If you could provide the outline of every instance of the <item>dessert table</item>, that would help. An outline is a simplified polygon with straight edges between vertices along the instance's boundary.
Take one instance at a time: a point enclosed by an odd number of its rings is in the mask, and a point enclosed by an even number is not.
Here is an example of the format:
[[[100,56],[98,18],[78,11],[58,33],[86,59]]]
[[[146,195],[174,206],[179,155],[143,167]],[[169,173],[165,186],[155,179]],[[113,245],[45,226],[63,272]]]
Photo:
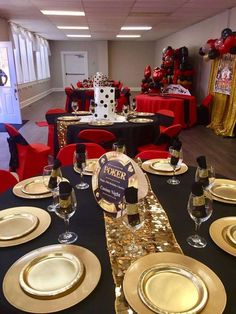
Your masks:
[[[181,124],[183,128],[192,127],[197,121],[197,105],[195,96],[183,95],[164,95],[164,96],[153,94],[140,94],[135,96],[137,107],[137,111],[145,112],[150,112],[157,113],[158,110],[163,109],[168,109],[173,111],[175,115],[174,124]]]
[[[172,186],[166,183],[167,176],[148,175],[153,190],[166,212],[178,243],[183,251],[184,254],[194,258],[203,263],[216,273],[223,283],[227,294],[227,303],[224,314],[234,314],[236,307],[235,295],[236,287],[236,282],[234,279],[236,275],[235,257],[227,253],[214,244],[208,232],[210,226],[213,221],[221,217],[230,216],[235,215],[235,205],[227,204],[214,201],[213,205],[214,211],[212,216],[208,221],[204,222],[200,229],[200,234],[206,238],[208,243],[204,249],[196,249],[191,247],[187,244],[186,239],[194,230],[194,224],[187,211],[186,207],[191,185],[194,179],[195,168],[189,167],[187,172],[179,176],[181,183],[177,186]],[[81,302],[65,310],[58,312],[63,314],[80,313],[115,313],[115,286],[113,280],[109,256],[106,245],[106,240],[103,211],[95,201],[91,187],[86,191],[76,190],[78,205],[75,215],[71,218],[70,229],[78,234],[78,239],[75,244],[86,248],[93,252],[98,258],[101,264],[102,271],[100,280],[97,286],[91,294]],[[0,247],[1,253],[1,258],[0,262],[1,270],[0,277],[2,282],[6,272],[13,263],[25,254],[37,248],[49,245],[56,244],[58,235],[64,231],[64,224],[62,219],[58,218],[54,213],[50,213],[51,217],[51,223],[48,229],[38,237],[26,243],[10,247]],[[14,195],[10,189],[8,191],[0,195],[0,210],[17,206],[33,206],[45,209],[51,202],[51,198],[37,199],[26,199],[20,198]],[[1,288],[0,297],[0,312],[14,314],[25,313],[9,304],[5,298]],[[78,182],[79,175],[69,166],[62,169],[63,175],[66,178],[74,185]],[[85,175],[84,179],[91,185],[91,177]]]

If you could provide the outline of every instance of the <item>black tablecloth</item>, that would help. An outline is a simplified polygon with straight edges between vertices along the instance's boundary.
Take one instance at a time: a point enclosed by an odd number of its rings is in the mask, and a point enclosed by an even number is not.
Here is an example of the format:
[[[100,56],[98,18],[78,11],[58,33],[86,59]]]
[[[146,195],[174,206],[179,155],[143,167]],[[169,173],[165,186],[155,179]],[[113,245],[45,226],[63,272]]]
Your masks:
[[[232,205],[214,202],[214,212],[211,218],[201,226],[200,233],[207,239],[208,243],[207,247],[203,249],[196,249],[189,246],[186,242],[186,238],[193,233],[194,228],[194,224],[187,212],[187,202],[190,191],[190,187],[193,181],[195,169],[191,167],[188,172],[180,176],[181,184],[177,186],[171,186],[166,183],[167,177],[149,175],[153,189],[167,213],[178,242],[186,255],[193,257],[202,262],[212,269],[219,277],[222,281],[225,287],[228,299],[224,314],[235,314],[236,310],[236,302],[235,298],[236,290],[236,276],[235,257],[228,254],[215,245],[208,234],[208,228],[213,221],[221,217],[235,215],[235,205]],[[101,278],[95,290],[83,301],[69,309],[57,313],[86,313],[84,314],[103,313],[110,314],[114,313],[114,283],[112,277],[108,253],[106,247],[106,243],[103,216],[102,211],[96,203],[90,189],[82,191],[76,190],[78,205],[78,210],[71,219],[70,230],[77,232],[79,237],[76,244],[85,247],[94,252],[101,262],[102,270]],[[7,248],[0,248],[1,255],[0,264],[1,269],[0,277],[1,283],[4,275],[10,266],[18,259],[25,254],[37,248],[47,245],[56,244],[59,233],[64,232],[64,225],[62,220],[52,213],[52,221],[48,230],[43,234],[37,238],[27,243]],[[0,210],[17,206],[34,206],[46,209],[47,205],[51,203],[51,199],[31,200],[22,199],[14,196],[11,190],[10,190],[0,196]],[[3,294],[1,286],[0,303],[0,314],[24,313],[16,309],[7,302]],[[63,176],[68,178],[75,185],[78,181],[78,174],[74,172],[70,166],[63,169]],[[84,178],[90,183],[91,177]]]

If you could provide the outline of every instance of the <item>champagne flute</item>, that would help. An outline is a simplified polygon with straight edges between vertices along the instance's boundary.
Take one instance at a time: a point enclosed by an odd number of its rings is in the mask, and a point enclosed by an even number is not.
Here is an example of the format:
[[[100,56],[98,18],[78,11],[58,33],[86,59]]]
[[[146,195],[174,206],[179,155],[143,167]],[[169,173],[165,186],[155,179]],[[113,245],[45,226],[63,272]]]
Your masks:
[[[131,240],[130,244],[124,247],[124,251],[127,256],[134,257],[139,256],[143,254],[143,251],[142,246],[137,244],[136,241],[136,237],[135,235],[136,231],[140,229],[143,225],[145,220],[144,217],[144,213],[139,210],[137,214],[131,215],[130,216],[127,212],[127,204],[124,200],[121,212],[122,223],[128,228],[131,233]]]
[[[77,208],[77,202],[74,190],[73,188],[70,193],[60,193],[60,195],[58,195],[58,201],[55,207],[55,212],[58,216],[64,220],[65,224],[65,232],[59,235],[58,239],[59,243],[66,244],[74,243],[77,239],[78,235],[74,232],[69,231],[69,223],[70,219],[74,214]]]
[[[73,114],[75,114],[76,115],[78,111],[78,105],[77,101],[72,101],[71,106],[73,110]]]
[[[124,142],[120,140],[120,141],[113,143],[112,148],[113,151],[120,153],[126,154],[126,148]]]
[[[51,203],[47,208],[48,211],[51,212],[55,211],[56,201],[56,200],[58,193],[58,186],[62,179],[62,176],[60,168],[56,169],[53,169],[53,165],[48,165],[43,168],[43,182],[46,187],[51,191],[53,199],[52,205]]]
[[[214,182],[215,178],[215,171],[213,166],[211,165],[210,165],[205,169],[198,166],[196,170],[195,176],[195,180],[196,182],[200,182],[205,189],[210,189],[212,186]]]
[[[192,192],[190,194],[187,207],[188,212],[191,218],[194,220],[195,224],[195,234],[188,237],[187,240],[188,244],[194,247],[198,248],[202,248],[206,246],[207,244],[206,240],[202,237],[198,235],[198,232],[200,227],[203,222],[209,219],[212,214],[213,210],[212,205],[212,199],[211,195],[208,190],[203,190],[203,194],[201,195],[197,195]]]
[[[180,151],[175,150],[172,146],[169,148],[170,156],[170,165],[172,166],[173,170],[173,176],[167,180],[167,183],[173,185],[178,185],[180,182],[180,180],[176,178],[175,174],[176,172],[176,168],[181,166],[183,159],[183,153],[181,148]]]
[[[85,189],[89,188],[89,184],[83,181],[83,172],[86,166],[86,153],[77,153],[75,150],[73,158],[74,168],[79,171],[80,177],[80,183],[76,184],[75,188],[76,187],[78,189]]]

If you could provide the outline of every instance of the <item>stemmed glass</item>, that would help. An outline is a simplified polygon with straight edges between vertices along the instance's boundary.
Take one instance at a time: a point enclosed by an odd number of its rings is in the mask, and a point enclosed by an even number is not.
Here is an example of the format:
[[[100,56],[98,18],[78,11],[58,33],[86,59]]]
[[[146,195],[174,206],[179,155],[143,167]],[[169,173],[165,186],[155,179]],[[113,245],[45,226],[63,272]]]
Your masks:
[[[53,199],[52,205],[51,203],[47,208],[48,211],[51,212],[55,211],[56,201],[56,200],[58,193],[58,186],[62,179],[61,169],[57,169],[57,176],[53,178],[53,182],[50,182],[50,180],[52,173],[53,169],[53,165],[48,165],[43,168],[43,182],[46,187],[51,191]]]
[[[195,177],[195,181],[198,182],[202,183],[203,188],[206,189],[210,189],[214,182],[215,178],[215,171],[213,166],[212,165],[208,165],[206,169],[201,168],[198,166],[196,170]]]
[[[69,231],[69,221],[70,219],[74,214],[77,208],[77,202],[74,190],[73,188],[71,192],[68,196],[68,193],[61,193],[58,197],[58,201],[55,207],[55,212],[58,216],[64,220],[65,224],[65,232],[59,235],[58,239],[59,243],[68,244],[73,243],[77,240],[78,236],[75,232],[73,232]]]
[[[176,172],[176,168],[180,166],[181,166],[183,159],[183,153],[181,148],[180,151],[176,151],[172,146],[169,148],[170,156],[171,154],[170,161],[170,165],[172,166],[173,170],[173,176],[167,180],[167,182],[168,184],[177,185],[180,183],[180,180],[176,178],[175,174]]]
[[[73,158],[74,168],[79,171],[80,177],[80,183],[76,184],[75,188],[76,187],[78,189],[85,189],[89,188],[89,184],[83,181],[83,172],[86,166],[86,153],[77,153],[75,150]]]
[[[120,141],[113,143],[112,148],[113,151],[120,153],[126,154],[126,148],[124,143],[122,142],[124,141],[118,142]]]
[[[123,205],[123,207],[121,211],[121,216],[123,224],[129,229],[132,235],[130,244],[124,247],[124,251],[127,256],[134,257],[139,256],[143,254],[143,250],[141,246],[136,243],[136,237],[135,235],[136,231],[140,229],[143,225],[145,220],[144,217],[144,213],[140,211],[139,212],[139,218],[130,220],[130,218],[127,214],[126,207],[126,203],[124,200]]]
[[[197,234],[200,227],[203,222],[209,219],[212,214],[213,210],[212,205],[212,199],[211,195],[208,190],[203,190],[203,194],[202,196],[198,196],[194,195],[191,191],[189,198],[187,208],[189,214],[192,219],[194,220],[195,224],[195,234],[188,237],[187,240],[188,244],[192,246],[197,248],[201,248],[205,247],[207,243],[205,239]]]
[[[71,106],[73,110],[73,113],[76,115],[78,112],[78,105],[77,101],[72,101]]]

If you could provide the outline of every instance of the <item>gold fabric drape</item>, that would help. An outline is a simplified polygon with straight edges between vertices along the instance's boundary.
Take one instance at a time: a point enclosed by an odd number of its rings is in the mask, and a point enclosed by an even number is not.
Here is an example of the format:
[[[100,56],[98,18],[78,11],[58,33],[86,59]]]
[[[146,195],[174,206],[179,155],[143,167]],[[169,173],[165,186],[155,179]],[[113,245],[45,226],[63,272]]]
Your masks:
[[[234,136],[234,130],[236,119],[236,59],[234,56],[233,77],[232,76],[231,94],[229,95],[214,92],[214,87],[220,59],[216,59],[212,61],[209,84],[208,92],[214,95],[214,97],[211,114],[211,122],[208,127],[214,130],[217,135],[228,136]]]

